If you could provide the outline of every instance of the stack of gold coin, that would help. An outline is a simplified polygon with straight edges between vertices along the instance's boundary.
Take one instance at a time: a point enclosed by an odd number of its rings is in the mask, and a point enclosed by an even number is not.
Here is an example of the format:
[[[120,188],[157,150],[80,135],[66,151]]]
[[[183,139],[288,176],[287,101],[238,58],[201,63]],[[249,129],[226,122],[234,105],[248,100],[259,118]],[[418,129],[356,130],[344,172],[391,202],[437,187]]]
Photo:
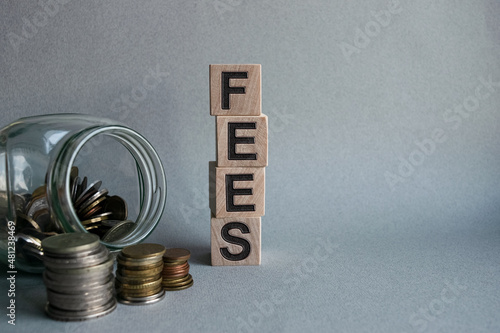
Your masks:
[[[162,273],[163,282],[162,283],[164,290],[171,291],[181,290],[186,289],[192,286],[194,282],[191,275],[189,273],[189,265],[188,261],[190,257],[190,250],[179,248],[172,248],[166,250],[163,256],[164,267]]]
[[[162,280],[161,273],[163,269],[163,262],[162,257],[165,251],[165,247],[158,244],[149,244],[138,244],[126,247],[117,256],[117,262],[116,279],[115,283],[118,301],[124,304],[135,305],[141,305],[154,303],[159,301],[164,298],[165,293],[162,287]]]
[[[107,248],[100,243],[98,236],[88,233],[72,233],[56,235],[46,238],[42,241],[44,252],[43,260],[46,268],[43,278],[47,291],[46,313],[53,319],[64,321],[79,321],[98,317],[111,313],[116,307],[116,303],[114,287],[113,266],[114,261]]]

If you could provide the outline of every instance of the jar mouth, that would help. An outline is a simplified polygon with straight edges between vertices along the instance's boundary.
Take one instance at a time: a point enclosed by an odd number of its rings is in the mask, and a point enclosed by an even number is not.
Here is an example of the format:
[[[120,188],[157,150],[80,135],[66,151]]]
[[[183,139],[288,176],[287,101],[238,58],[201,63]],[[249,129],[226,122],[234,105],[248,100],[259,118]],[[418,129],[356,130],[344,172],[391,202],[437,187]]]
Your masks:
[[[48,176],[48,198],[51,209],[51,214],[60,227],[67,232],[88,232],[81,222],[74,207],[71,196],[70,176],[71,170],[79,153],[89,141],[99,135],[109,137],[120,143],[131,154],[135,161],[139,185],[139,212],[133,229],[128,234],[117,240],[109,243],[101,240],[110,250],[119,250],[125,247],[142,241],[154,230],[164,211],[166,200],[166,179],[164,169],[159,156],[149,142],[141,135],[128,127],[113,125],[106,125],[86,129],[76,134],[66,141],[58,154],[52,162],[51,172]]]

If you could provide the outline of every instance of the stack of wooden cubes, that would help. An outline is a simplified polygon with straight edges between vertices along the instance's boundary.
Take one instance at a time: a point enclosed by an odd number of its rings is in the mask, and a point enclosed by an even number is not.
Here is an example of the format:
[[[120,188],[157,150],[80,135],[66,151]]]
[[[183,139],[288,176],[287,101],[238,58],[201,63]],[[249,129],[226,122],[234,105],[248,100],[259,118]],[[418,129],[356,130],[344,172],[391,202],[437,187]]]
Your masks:
[[[214,266],[261,265],[261,218],[265,213],[265,168],[268,163],[268,117],[261,113],[261,65],[251,64],[240,65],[210,65],[210,114],[216,117],[216,136],[217,158],[216,162],[210,162],[210,206],[212,214],[211,223],[211,261]]]

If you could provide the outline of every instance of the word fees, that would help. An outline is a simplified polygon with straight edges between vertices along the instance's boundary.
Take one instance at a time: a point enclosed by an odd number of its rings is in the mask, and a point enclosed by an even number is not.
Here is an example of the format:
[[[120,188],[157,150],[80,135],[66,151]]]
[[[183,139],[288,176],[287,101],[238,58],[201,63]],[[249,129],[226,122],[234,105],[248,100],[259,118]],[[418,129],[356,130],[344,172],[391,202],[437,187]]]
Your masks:
[[[211,263],[215,266],[260,265],[261,259],[261,218],[265,213],[265,168],[268,164],[268,119],[261,111],[261,64],[244,64],[234,65],[224,64],[222,65],[210,65],[210,114],[216,117],[216,161],[209,162],[210,184],[211,236]]]

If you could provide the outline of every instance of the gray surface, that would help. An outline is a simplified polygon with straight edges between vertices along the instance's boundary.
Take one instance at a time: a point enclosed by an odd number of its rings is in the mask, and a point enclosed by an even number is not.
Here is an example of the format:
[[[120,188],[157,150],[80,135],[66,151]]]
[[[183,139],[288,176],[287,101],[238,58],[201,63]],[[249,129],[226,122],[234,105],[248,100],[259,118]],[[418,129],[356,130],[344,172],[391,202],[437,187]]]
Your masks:
[[[83,323],[57,323],[44,317],[45,295],[40,278],[20,273],[17,280],[17,331],[72,331],[211,332],[257,331],[300,332],[308,331],[375,332],[500,332],[500,205],[500,136],[499,125],[500,87],[479,90],[481,94],[490,93],[468,117],[450,113],[458,104],[471,101],[482,78],[500,82],[499,1],[401,1],[401,12],[393,16],[391,22],[349,57],[344,55],[340,46],[353,43],[357,28],[373,27],[371,12],[388,8],[387,1],[224,1],[69,1],[15,51],[6,34],[22,34],[23,18],[30,19],[41,8],[29,1],[2,1],[0,15],[1,54],[0,63],[0,108],[2,126],[22,116],[56,112],[80,112],[119,118],[147,137],[158,150],[168,173],[168,202],[163,221],[149,241],[189,248],[193,253],[191,270],[196,286],[186,291],[168,294],[162,303],[146,307],[120,306],[108,317]],[[215,157],[214,120],[208,113],[208,65],[212,63],[262,63],[263,85],[263,112],[269,116],[269,166],[266,171],[266,216],[262,219],[263,258],[261,267],[210,267],[209,260],[208,162]],[[159,84],[133,109],[117,111],[112,102],[141,85],[149,70],[162,72]],[[410,158],[424,157],[423,162],[407,171],[392,188],[385,178],[388,172],[397,175],[401,162]],[[428,156],[416,153],[417,143],[432,137],[436,128],[445,137],[432,148],[427,141]],[[327,239],[332,244],[321,253],[316,250]],[[446,284],[459,284],[454,295]],[[0,290],[8,289],[3,279]],[[7,325],[3,314],[2,332]]]

